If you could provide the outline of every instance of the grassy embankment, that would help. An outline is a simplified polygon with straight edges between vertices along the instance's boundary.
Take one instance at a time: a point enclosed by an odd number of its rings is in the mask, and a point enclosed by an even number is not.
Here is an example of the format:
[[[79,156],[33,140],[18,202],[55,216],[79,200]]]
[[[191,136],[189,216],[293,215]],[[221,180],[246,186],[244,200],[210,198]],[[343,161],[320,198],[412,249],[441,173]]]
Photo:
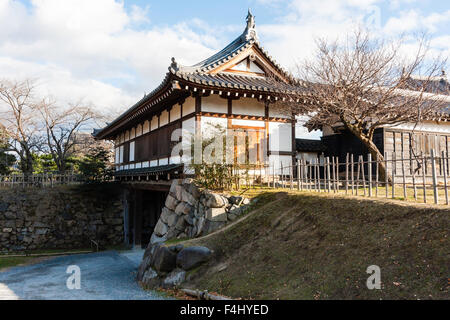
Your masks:
[[[183,287],[212,291],[235,298],[268,299],[438,299],[449,298],[448,279],[450,275],[449,236],[450,208],[443,206],[429,205],[382,199],[373,199],[320,193],[250,190],[248,195],[260,198],[254,210],[239,221],[222,230],[202,238],[186,241],[184,245],[204,245],[214,250],[214,260],[190,272],[188,281]],[[378,265],[381,269],[382,290],[368,290],[366,284],[369,275],[365,271],[369,265]]]

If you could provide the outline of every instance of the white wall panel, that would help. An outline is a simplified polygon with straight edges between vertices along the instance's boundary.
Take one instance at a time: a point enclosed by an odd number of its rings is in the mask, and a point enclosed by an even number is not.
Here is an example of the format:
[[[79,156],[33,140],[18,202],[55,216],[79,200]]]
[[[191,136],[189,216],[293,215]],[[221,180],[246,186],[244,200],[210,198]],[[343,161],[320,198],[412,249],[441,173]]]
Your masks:
[[[169,119],[168,114],[168,113],[166,110],[162,112],[160,116],[160,127],[161,127],[167,124]]]
[[[135,142],[133,141],[134,142],[130,142],[129,155],[129,160],[130,162],[134,161],[135,157]]]
[[[158,128],[158,118],[157,116],[153,116],[152,120],[151,121],[151,131],[152,131]]]
[[[189,97],[188,97],[183,104],[183,110],[182,115],[183,117],[194,112],[195,112],[195,98]]]
[[[290,123],[285,123],[269,122],[269,151],[285,151],[292,152],[292,128]]]
[[[249,98],[240,98],[242,99],[232,101],[232,113],[238,115],[264,116],[265,114],[265,104],[262,102],[260,102],[255,99]]]
[[[217,95],[213,95],[206,97],[202,97],[201,102],[201,110],[204,112],[208,112],[227,113],[228,111],[228,100],[220,97]]]

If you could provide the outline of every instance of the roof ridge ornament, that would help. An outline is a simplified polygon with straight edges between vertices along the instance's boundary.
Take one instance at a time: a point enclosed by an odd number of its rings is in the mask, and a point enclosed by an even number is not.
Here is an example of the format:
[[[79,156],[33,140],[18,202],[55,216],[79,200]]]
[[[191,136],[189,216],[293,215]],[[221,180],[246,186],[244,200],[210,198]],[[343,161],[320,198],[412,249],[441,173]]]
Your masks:
[[[169,68],[169,72],[170,71],[173,73],[179,72],[180,68],[174,57],[172,57],[171,60],[172,62]]]
[[[242,36],[245,41],[256,40],[258,39],[256,28],[255,19],[255,15],[254,17],[250,10],[251,9],[248,9],[248,13],[246,19],[247,25],[245,30]]]

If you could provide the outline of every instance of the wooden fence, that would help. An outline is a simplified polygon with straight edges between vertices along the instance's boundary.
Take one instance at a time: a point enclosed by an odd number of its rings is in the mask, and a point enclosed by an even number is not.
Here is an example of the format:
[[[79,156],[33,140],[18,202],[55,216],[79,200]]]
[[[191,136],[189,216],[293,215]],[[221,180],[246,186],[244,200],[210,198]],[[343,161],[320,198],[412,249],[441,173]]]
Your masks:
[[[250,187],[284,188],[320,192],[337,193],[375,197],[381,197],[437,204],[449,204],[449,155],[443,153],[437,156],[432,149],[430,155],[411,155],[405,156],[401,154],[386,154],[383,161],[374,160],[370,154],[356,157],[349,154],[342,160],[337,157],[325,157],[312,159],[308,162],[304,160],[299,160],[293,165],[288,165],[272,163],[270,166],[249,168],[239,174],[239,186]],[[383,174],[383,167],[387,169],[387,174]]]
[[[57,174],[46,173],[42,174],[38,174],[28,175],[20,174],[4,175],[0,175],[0,186],[7,187],[47,187],[52,187],[56,185],[68,185],[79,184],[83,182],[83,180],[79,175],[71,174]]]

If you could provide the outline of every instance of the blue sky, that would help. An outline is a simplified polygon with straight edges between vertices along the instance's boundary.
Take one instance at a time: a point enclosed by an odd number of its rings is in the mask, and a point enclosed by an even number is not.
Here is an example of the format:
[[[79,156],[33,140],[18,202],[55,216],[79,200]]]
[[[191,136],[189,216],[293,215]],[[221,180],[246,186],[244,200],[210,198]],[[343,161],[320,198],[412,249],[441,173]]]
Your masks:
[[[345,35],[357,24],[363,24],[372,30],[374,34],[385,37],[395,37],[403,33],[408,36],[405,55],[414,50],[415,40],[409,36],[424,30],[430,38],[431,54],[448,57],[450,53],[450,1],[445,0],[280,0],[212,1],[194,0],[190,1],[98,0],[0,0],[0,72],[2,77],[37,79],[41,93],[50,95],[62,103],[81,100],[94,104],[112,117],[125,110],[144,94],[149,92],[160,83],[169,66],[171,56],[175,56],[180,63],[188,65],[198,62],[225,46],[244,30],[247,11],[249,6],[256,17],[256,25],[260,41],[273,57],[287,69],[293,71],[297,62],[313,54],[315,37],[326,37],[332,39]]]

